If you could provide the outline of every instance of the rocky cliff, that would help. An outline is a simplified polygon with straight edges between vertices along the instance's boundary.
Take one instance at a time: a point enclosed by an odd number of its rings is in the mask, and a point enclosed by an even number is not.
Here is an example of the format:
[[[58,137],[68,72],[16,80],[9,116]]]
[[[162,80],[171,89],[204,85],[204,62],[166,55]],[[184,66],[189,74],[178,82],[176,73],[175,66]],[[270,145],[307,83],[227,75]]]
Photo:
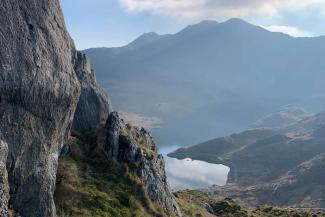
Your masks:
[[[152,137],[148,132],[125,124],[112,109],[108,96],[96,83],[95,73],[91,69],[90,63],[86,56],[77,51],[66,29],[58,0],[29,0],[25,1],[11,0],[3,0],[0,9],[0,123],[0,217],[12,216],[29,217],[55,217],[57,212],[55,206],[74,199],[71,195],[77,195],[78,204],[85,212],[70,212],[71,216],[92,216],[101,213],[106,216],[115,216],[119,208],[121,216],[137,207],[149,216],[181,216],[176,202],[166,180],[163,157],[158,154]],[[113,190],[111,185],[105,191],[101,185],[97,196],[93,188],[95,184],[108,181],[117,174],[115,178],[124,182],[123,188],[118,182]],[[62,188],[62,173],[79,178],[70,189]],[[85,193],[70,194],[72,189],[86,188]],[[75,160],[79,164],[70,164],[62,171],[62,164]],[[111,209],[103,206],[96,206],[101,203],[117,205]],[[60,156],[59,179],[55,180]],[[90,209],[86,201],[90,200],[95,209]],[[113,197],[103,198],[104,193]],[[114,203],[111,198],[115,197],[118,202]],[[54,193],[57,185],[57,189],[54,203]],[[68,196],[67,201],[59,200]],[[80,152],[75,153],[76,146]],[[70,210],[76,208],[69,205]],[[72,126],[72,135],[69,134]],[[137,192],[138,196],[132,195]]]
[[[181,216],[178,206],[170,189],[166,179],[164,159],[157,151],[156,145],[152,137],[145,129],[141,129],[125,124],[123,120],[119,118],[118,114],[114,111],[110,116],[106,125],[106,134],[105,143],[99,142],[100,146],[106,155],[120,162],[125,163],[131,167],[140,178],[146,189],[151,200],[158,202],[168,213],[173,214],[177,216]]]
[[[97,217],[107,216],[108,217],[165,217],[167,216],[159,204],[151,201],[139,177],[130,170],[127,165],[119,163],[98,153],[94,148],[91,134],[82,138],[71,137],[69,141],[70,150],[68,154],[60,157],[57,178],[57,184],[55,194],[55,202],[57,210],[57,215],[60,217],[70,216]]]
[[[58,159],[60,149],[67,139],[76,105],[79,97],[80,87],[72,64],[75,51],[73,43],[66,29],[58,0],[2,0],[0,7],[0,107],[0,120],[1,162],[1,174],[5,177],[6,172],[2,164],[6,164],[7,171],[9,179],[10,193],[9,197],[5,186],[8,185],[5,178],[1,180],[1,209],[2,216],[6,216],[9,198],[10,207],[22,216],[45,217],[55,216],[55,209],[53,197]],[[6,145],[8,149],[8,158],[5,158]]]
[[[81,93],[74,117],[72,129],[73,133],[83,133],[90,130],[101,123],[105,123],[109,114],[113,110],[108,96],[106,92],[100,87],[96,83],[95,72],[91,69],[91,65],[89,60],[83,53],[77,52],[75,59],[74,68],[81,85]]]
[[[127,171],[119,170],[123,174],[113,179],[120,183],[123,183],[123,177],[131,177],[132,182],[136,182],[128,185],[141,186],[140,191],[149,201],[150,206],[145,206],[144,210],[140,216],[176,216],[181,216],[180,210],[172,192],[168,184],[165,172],[165,166],[163,156],[158,154],[155,142],[152,137],[145,129],[136,127],[126,124],[119,116],[117,112],[112,112],[108,117],[106,124],[100,124],[83,134],[76,134],[71,137],[69,145],[69,149],[62,157],[62,161],[71,165],[71,161],[75,162],[75,165],[82,171],[84,167],[93,167],[94,162],[88,158],[95,159],[101,164],[100,168],[96,167],[92,170],[92,174],[99,174],[103,183],[101,187],[95,189],[102,194],[111,194],[110,190],[103,188],[103,186],[108,185],[112,188],[119,188],[119,184],[113,182],[104,176],[108,175],[105,170],[114,171],[116,167],[124,166]],[[71,208],[78,207],[77,203],[85,203],[86,199],[79,198],[75,204],[70,204],[64,203],[65,199],[57,199],[60,209],[69,215],[75,216],[78,212],[76,212]],[[68,198],[72,198],[76,191],[62,190],[63,189],[69,189],[64,182],[70,181],[59,181],[58,184],[57,198],[62,198],[62,195],[69,195]],[[73,171],[68,175],[64,170],[59,176],[59,180],[70,179],[65,177],[76,176],[78,180],[81,179],[77,172]],[[83,194],[93,194],[89,192],[88,181],[78,185],[83,189],[77,191],[86,192]],[[120,205],[116,205],[116,215],[129,216],[118,209]],[[101,207],[96,207],[97,212],[104,212],[105,209]],[[163,210],[158,212],[155,208],[149,208],[157,206]],[[95,209],[92,204],[88,210]],[[117,194],[123,195],[125,190]],[[116,162],[114,163],[104,163],[108,161]],[[121,198],[118,197],[117,201],[121,202]],[[146,212],[151,213],[151,215],[147,215]],[[142,202],[139,204],[146,204]]]

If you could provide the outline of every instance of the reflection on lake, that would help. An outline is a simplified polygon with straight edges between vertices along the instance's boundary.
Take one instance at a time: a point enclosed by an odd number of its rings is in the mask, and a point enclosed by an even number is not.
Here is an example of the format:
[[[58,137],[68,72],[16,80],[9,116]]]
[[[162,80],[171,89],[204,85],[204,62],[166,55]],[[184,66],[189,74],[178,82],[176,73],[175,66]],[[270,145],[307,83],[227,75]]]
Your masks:
[[[212,164],[197,160],[193,160],[189,158],[182,160],[180,160],[168,157],[167,154],[178,148],[176,145],[172,147],[160,147],[160,153],[164,155],[166,166],[166,171],[168,179],[170,185],[173,190],[192,189],[196,189],[208,187],[215,184],[221,186],[226,184],[229,171],[229,167],[219,164]]]

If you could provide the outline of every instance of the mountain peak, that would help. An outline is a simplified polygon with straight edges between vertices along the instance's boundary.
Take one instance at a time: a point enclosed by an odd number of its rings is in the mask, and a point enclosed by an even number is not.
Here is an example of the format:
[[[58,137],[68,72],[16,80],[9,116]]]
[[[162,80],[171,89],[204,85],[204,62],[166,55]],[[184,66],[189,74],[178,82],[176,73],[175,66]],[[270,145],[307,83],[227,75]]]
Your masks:
[[[161,37],[160,35],[154,32],[147,32],[149,33],[145,33],[141,35],[127,46],[134,48],[138,48],[150,43],[154,41],[155,41]]]
[[[223,27],[224,28],[233,30],[236,29],[241,29],[238,31],[242,31],[242,33],[246,32],[246,33],[250,32],[251,34],[255,34],[262,31],[263,32],[268,31],[261,27],[248,22],[242,19],[238,18],[232,18],[228,20],[227,20],[219,25]]]
[[[255,27],[253,28],[257,27],[257,26],[246,21],[242,19],[238,18],[232,18],[227,20],[224,22],[220,24],[222,24],[229,27],[237,27],[235,28],[244,27],[248,28],[251,27]]]
[[[204,20],[199,23],[191,25],[188,26],[179,32],[179,34],[187,34],[189,33],[194,34],[205,31],[211,29],[215,27],[219,24],[217,21],[211,20]]]
[[[234,24],[247,24],[251,25],[251,24],[242,19],[238,18],[231,18],[229,19],[223,23]]]
[[[214,25],[218,24],[218,22],[214,20],[204,20],[199,23],[195,25]]]
[[[148,38],[157,37],[160,35],[155,32],[148,32],[143,34],[138,38],[142,38],[140,37],[144,38]]]

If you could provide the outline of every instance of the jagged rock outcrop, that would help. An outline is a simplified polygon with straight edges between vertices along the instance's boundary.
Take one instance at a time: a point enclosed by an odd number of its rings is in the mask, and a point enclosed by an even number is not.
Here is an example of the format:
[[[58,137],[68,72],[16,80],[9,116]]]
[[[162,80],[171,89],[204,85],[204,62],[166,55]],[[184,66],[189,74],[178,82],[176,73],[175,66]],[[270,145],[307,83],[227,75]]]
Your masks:
[[[141,129],[125,124],[123,120],[119,118],[118,113],[114,112],[109,116],[106,126],[106,131],[102,133],[98,140],[99,148],[105,153],[107,157],[112,158],[122,163],[126,163],[129,167],[134,169],[146,188],[149,196],[152,200],[157,202],[169,213],[177,216],[181,216],[181,214],[176,201],[166,180],[165,167],[163,156],[157,153],[155,142],[152,137],[145,129]]]
[[[108,96],[106,92],[100,87],[96,83],[95,73],[91,68],[90,62],[86,55],[82,54],[81,52],[77,52],[75,59],[75,64],[74,68],[81,85],[81,93],[80,97],[74,117],[72,129],[74,133],[83,133],[90,130],[95,127],[102,123],[106,124],[105,123],[107,119],[109,114],[112,110],[111,104]]]
[[[8,159],[1,152],[1,164],[6,163],[8,173],[10,189],[10,205],[15,212],[23,217],[56,217],[53,196],[55,187],[56,173],[60,148],[66,142],[72,122],[73,116],[80,93],[79,83],[72,64],[75,53],[74,45],[65,27],[64,20],[58,0],[2,0],[0,7],[0,107],[0,141],[8,146]],[[2,196],[7,194],[5,170],[1,167],[1,195],[1,208],[6,206],[7,199]],[[6,211],[1,212],[3,217]]]

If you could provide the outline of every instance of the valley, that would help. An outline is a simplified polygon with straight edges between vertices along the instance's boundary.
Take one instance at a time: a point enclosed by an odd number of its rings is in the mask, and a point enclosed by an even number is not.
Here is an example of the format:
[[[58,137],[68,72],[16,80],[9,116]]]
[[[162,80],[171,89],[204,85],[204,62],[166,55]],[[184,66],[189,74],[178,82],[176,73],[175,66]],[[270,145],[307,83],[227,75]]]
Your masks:
[[[217,197],[228,197],[239,200],[246,206],[255,206],[263,204],[267,204],[283,206],[308,207],[324,207],[323,199],[325,190],[322,184],[325,177],[323,170],[325,147],[324,129],[325,129],[324,113],[320,113],[284,127],[269,129],[255,129],[213,140],[197,145],[178,149],[168,155],[179,159],[190,158],[218,164],[221,163],[230,167],[227,184],[226,186],[219,186],[215,185],[207,189],[206,191]]]
[[[241,19],[230,19],[224,22],[205,21],[189,26],[174,34],[161,35],[154,33],[146,33],[127,45],[121,47],[107,48],[103,47],[87,49],[82,52],[89,56],[96,72],[99,84],[107,90],[116,110],[140,115],[146,117],[153,117],[160,120],[159,128],[151,130],[159,146],[169,146],[175,144],[184,146],[197,144],[215,138],[246,130],[256,122],[267,115],[280,110],[287,105],[292,105],[313,113],[324,111],[324,81],[323,71],[325,64],[320,57],[325,56],[325,37],[311,37],[297,38],[281,33],[271,32],[258,26],[249,23]]]
[[[93,1],[40,0],[2,0],[0,6],[0,217],[325,217],[325,211],[325,78],[324,74],[325,36],[315,36],[292,26],[253,24],[243,19],[251,17],[232,18],[235,12],[248,13],[253,9],[274,22],[267,12],[279,15],[296,5],[297,1],[253,1],[244,3],[237,1],[162,1],[140,0]],[[176,30],[175,26],[186,23],[186,27],[171,34],[146,33],[124,46],[114,46],[101,40],[103,35],[111,40],[125,41],[125,35],[134,35],[151,26]],[[325,7],[323,1],[301,1],[295,12],[312,8],[314,21],[317,9]],[[214,12],[231,13],[215,22]],[[88,48],[95,44],[102,44],[109,47]],[[308,26],[313,26],[309,16]],[[85,46],[79,44],[86,38]],[[176,7],[177,19],[173,11]],[[290,13],[286,17],[296,17]]]

